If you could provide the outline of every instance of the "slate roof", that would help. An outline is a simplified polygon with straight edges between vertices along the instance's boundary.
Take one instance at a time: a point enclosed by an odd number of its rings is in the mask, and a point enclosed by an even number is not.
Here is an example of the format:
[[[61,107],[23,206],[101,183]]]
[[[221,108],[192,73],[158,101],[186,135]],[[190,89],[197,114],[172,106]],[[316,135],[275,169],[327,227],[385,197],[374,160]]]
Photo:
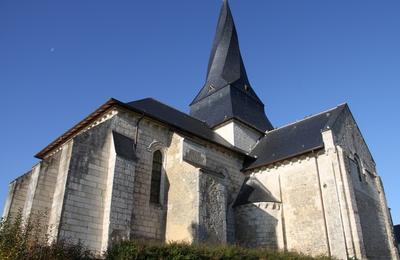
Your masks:
[[[286,159],[315,150],[322,149],[324,145],[321,132],[326,129],[331,128],[340,114],[347,106],[347,104],[343,104],[325,112],[309,117],[289,125],[267,132],[266,134],[259,142],[250,154],[253,157],[257,157],[257,159],[246,162],[245,167],[248,170],[263,166]]]
[[[232,14],[228,2],[224,1],[221,9],[215,36],[209,60],[206,82],[205,85],[191,103],[193,104],[210,95],[216,91],[229,85],[240,80],[240,86],[238,83],[237,87],[244,89],[244,85],[250,86],[249,82],[240,51],[238,38]],[[250,88],[247,94],[261,104],[263,103],[257,96],[254,91]],[[214,90],[210,91],[209,86],[213,86]]]
[[[234,204],[233,207],[239,206],[251,203],[260,202],[279,202],[268,190],[258,179],[249,177],[244,181],[244,183],[241,188]]]
[[[214,41],[209,61],[207,76],[205,84],[193,101],[190,106],[191,108],[190,115],[207,123],[212,128],[229,120],[234,118],[244,123],[261,132],[273,129],[272,125],[265,114],[264,105],[250,85],[240,51],[238,38],[232,14],[227,1],[224,1],[221,10]]]
[[[132,109],[137,112],[143,113],[145,115],[153,118],[159,121],[167,124],[178,130],[183,131],[225,147],[245,155],[247,153],[233,146],[228,142],[209,128],[207,124],[180,111],[151,98],[147,98],[131,102],[125,103],[124,104],[127,108]]]
[[[113,132],[113,137],[115,150],[116,154],[128,160],[135,161],[137,160],[137,158],[135,150],[135,144],[134,140],[114,131]]]
[[[400,225],[395,225],[394,228],[394,232],[397,243],[398,244],[400,244]]]
[[[34,156],[42,160],[47,154],[75,136],[77,134],[84,129],[94,121],[102,116],[103,114],[114,106],[119,106],[151,118],[168,125],[175,130],[190,134],[224,147],[240,154],[248,157],[246,152],[233,146],[228,142],[216,133],[205,123],[163,103],[151,98],[143,99],[131,102],[125,103],[115,99],[111,99],[104,104],[91,114],[48,145]],[[134,151],[126,151],[124,147],[118,145],[118,149],[121,148],[120,153],[127,156],[131,156]]]

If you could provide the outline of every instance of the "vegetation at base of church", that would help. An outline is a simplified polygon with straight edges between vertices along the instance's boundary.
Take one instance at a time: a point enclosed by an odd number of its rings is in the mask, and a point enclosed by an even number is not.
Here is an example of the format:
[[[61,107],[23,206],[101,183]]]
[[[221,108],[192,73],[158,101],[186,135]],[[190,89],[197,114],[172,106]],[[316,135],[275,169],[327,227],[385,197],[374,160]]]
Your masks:
[[[239,259],[277,259],[285,260],[332,259],[327,257],[322,257],[314,258],[296,253],[280,252],[261,248],[257,249],[248,249],[236,246],[194,245],[182,243],[169,243],[169,244],[145,241],[128,241],[122,242],[111,247],[101,258],[91,253],[80,243],[73,245],[63,241],[56,243],[49,243],[49,235],[43,235],[43,230],[48,228],[41,225],[41,220],[45,216],[41,215],[33,216],[26,221],[23,221],[22,214],[18,213],[15,217],[5,220],[0,220],[0,260],[23,260],[27,259],[38,260],[76,259],[74,260],[95,259],[109,259],[128,260],[133,259],[137,260],[152,259],[156,260],[161,259],[189,260]]]
[[[27,259],[38,260],[61,259],[95,259],[89,251],[84,248],[82,244],[72,245],[66,243],[62,241],[57,243],[49,243],[49,236],[47,235],[43,236],[43,227],[40,220],[44,217],[40,215],[33,216],[26,221],[23,221],[21,211],[14,218],[6,220],[2,219],[0,222],[0,260],[23,260]]]
[[[199,260],[229,259],[236,260],[244,259],[253,260],[259,259],[294,260],[308,260],[315,259],[324,260],[333,259],[328,257],[318,257],[314,258],[300,254],[287,252],[280,252],[272,250],[260,248],[254,249],[248,249],[236,246],[224,246],[202,245],[194,245],[183,243],[169,243],[169,244],[150,242],[126,241],[112,247],[106,254],[106,259],[112,260],[115,259],[128,260],[167,259],[184,260],[182,259]]]

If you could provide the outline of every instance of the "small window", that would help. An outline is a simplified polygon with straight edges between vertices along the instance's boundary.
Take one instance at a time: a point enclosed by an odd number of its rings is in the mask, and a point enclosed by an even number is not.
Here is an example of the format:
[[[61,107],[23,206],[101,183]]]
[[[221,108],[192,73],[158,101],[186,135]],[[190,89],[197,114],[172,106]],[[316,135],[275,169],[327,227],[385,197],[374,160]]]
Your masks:
[[[150,198],[150,202],[153,203],[160,204],[160,193],[161,185],[162,165],[162,154],[159,150],[154,152],[153,157],[152,170],[151,181]]]
[[[363,180],[363,177],[362,170],[359,158],[356,154],[353,161],[353,159],[350,159],[351,167],[351,171],[353,174],[357,174],[360,182],[364,181]]]

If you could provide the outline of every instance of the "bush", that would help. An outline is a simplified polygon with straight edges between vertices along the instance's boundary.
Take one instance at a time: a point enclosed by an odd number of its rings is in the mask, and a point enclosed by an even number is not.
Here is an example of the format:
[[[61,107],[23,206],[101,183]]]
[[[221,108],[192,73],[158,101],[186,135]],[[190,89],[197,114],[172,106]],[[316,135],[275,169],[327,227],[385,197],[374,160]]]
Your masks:
[[[92,259],[93,257],[88,250],[83,247],[81,243],[74,245],[69,244],[64,241],[61,241],[57,243],[49,243],[49,237],[43,234],[42,230],[46,228],[41,225],[42,215],[31,216],[27,221],[23,222],[21,211],[14,218],[0,221],[0,259],[4,260],[8,259],[12,260],[27,259],[39,260],[56,259]]]
[[[296,253],[272,251],[267,249],[257,248],[259,249],[247,249],[235,246],[217,246],[193,245],[182,243],[175,243],[165,244],[150,242],[144,242],[126,241],[112,247],[106,254],[106,259],[134,260],[155,259],[170,259],[177,260],[192,259],[196,260],[211,259],[247,259],[251,260],[256,259],[271,259],[284,260],[289,259],[294,260],[321,259],[332,259],[327,257],[319,257],[315,258]]]
[[[111,247],[105,254],[106,259],[132,260],[151,259],[193,260],[214,259],[222,260],[229,259],[247,259],[251,260],[256,259],[271,259],[284,260],[331,259],[327,257],[314,258],[296,253],[280,252],[261,248],[255,249],[248,249],[236,246],[226,246],[192,245],[184,243],[169,243],[169,244],[144,241],[125,241]],[[35,260],[62,259],[96,259],[96,257],[92,254],[80,243],[74,245],[64,241],[60,241],[56,243],[49,243],[49,236],[44,234],[47,228],[41,225],[44,215],[39,215],[33,216],[26,221],[23,221],[22,214],[18,213],[14,218],[0,221],[0,259],[8,260],[31,259]]]

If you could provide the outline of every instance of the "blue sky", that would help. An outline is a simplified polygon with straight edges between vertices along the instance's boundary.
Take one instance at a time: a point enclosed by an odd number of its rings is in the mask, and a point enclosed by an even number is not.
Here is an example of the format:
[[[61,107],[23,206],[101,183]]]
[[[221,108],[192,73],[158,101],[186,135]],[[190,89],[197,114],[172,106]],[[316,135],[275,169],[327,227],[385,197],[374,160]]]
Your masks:
[[[7,185],[12,179],[29,170],[36,161],[32,156],[112,96],[125,102],[151,96],[184,111],[204,82],[206,69],[221,2],[217,0],[203,0],[199,1],[177,0],[132,1],[76,0],[65,1],[49,0],[22,1],[16,0],[0,0],[0,109],[2,113],[0,132],[0,202],[4,201],[7,191]],[[395,223],[400,223],[399,181],[400,175],[398,168],[400,140],[399,134],[400,62],[400,0],[338,0],[332,1],[310,0],[251,0],[231,0],[231,6],[239,35],[243,57],[252,86],[266,105],[267,114],[276,127],[335,106],[347,101],[375,158],[379,172],[383,179],[387,197]]]

